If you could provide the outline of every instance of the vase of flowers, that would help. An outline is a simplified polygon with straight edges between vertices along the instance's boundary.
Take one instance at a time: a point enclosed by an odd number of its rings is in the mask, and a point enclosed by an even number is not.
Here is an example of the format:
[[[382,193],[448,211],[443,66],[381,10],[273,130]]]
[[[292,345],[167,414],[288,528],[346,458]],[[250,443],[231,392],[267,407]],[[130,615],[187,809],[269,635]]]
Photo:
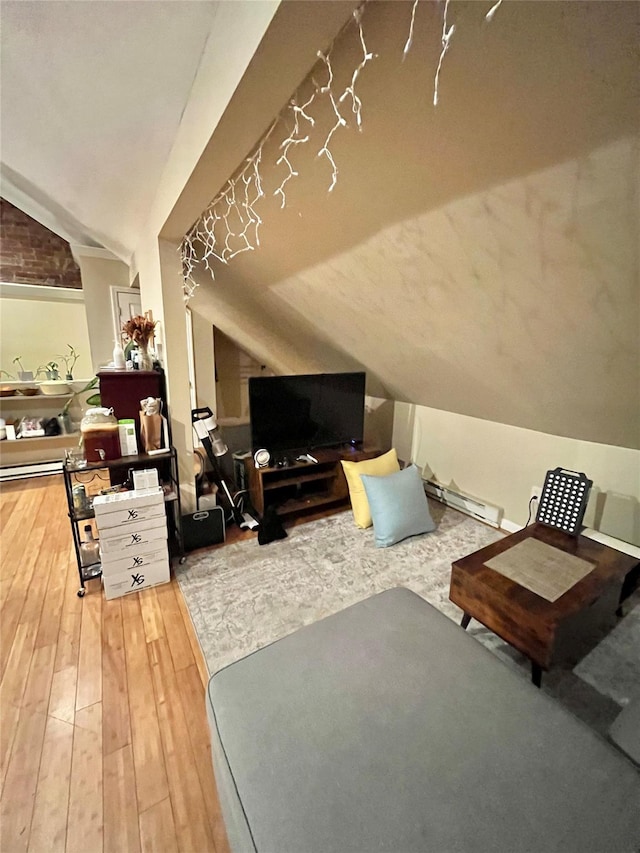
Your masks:
[[[140,370],[153,370],[153,358],[149,350],[150,343],[153,338],[156,322],[146,316],[139,315],[129,319],[124,323],[122,329],[129,339],[138,347],[139,355],[138,366]]]

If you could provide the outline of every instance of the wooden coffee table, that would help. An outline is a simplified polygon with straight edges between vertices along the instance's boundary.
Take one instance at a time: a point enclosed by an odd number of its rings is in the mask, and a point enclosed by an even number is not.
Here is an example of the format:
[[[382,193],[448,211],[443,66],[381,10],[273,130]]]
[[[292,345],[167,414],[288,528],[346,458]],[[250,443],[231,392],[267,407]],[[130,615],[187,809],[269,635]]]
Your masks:
[[[466,629],[471,619],[476,619],[527,657],[532,662],[532,681],[539,687],[541,683],[542,671],[550,669],[560,637],[582,629],[585,615],[594,604],[604,601],[606,607],[612,602],[612,613],[619,606],[624,579],[638,566],[638,559],[583,536],[573,537],[558,530],[535,523],[453,563],[449,599],[463,610],[462,627]],[[594,564],[593,569],[553,603],[487,566],[488,561],[530,537]]]

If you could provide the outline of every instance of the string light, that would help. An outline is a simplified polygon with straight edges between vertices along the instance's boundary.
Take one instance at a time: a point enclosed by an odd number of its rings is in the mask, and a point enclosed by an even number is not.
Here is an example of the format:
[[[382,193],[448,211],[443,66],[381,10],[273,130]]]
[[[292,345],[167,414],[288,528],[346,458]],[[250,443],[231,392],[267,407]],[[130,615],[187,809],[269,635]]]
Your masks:
[[[445,0],[443,19],[443,27],[441,40],[442,46],[441,52],[435,76],[434,89],[433,105],[437,107],[438,101],[438,94],[439,78],[445,54],[447,53],[452,35],[455,31],[455,25],[452,25],[447,31],[447,17],[449,0]]]
[[[352,102],[352,110],[356,117],[356,122],[360,132],[362,129],[362,120],[361,116],[362,108],[362,104],[360,99],[355,92],[355,85],[358,78],[367,63],[375,58],[374,54],[369,52],[365,42],[362,24],[363,7],[362,6],[353,11],[353,16],[358,28],[358,34],[363,53],[363,59],[354,70],[350,84],[339,98],[341,104],[347,97],[351,96]]]
[[[184,296],[186,301],[192,298],[198,285],[194,275],[196,264],[202,262],[215,281],[213,260],[226,264],[234,257],[242,252],[253,250],[260,245],[259,230],[262,220],[254,205],[264,196],[260,171],[264,146],[277,124],[276,119],[258,143],[255,151],[246,161],[238,176],[231,179],[211,202],[200,218],[185,236],[179,250],[182,258],[184,285]],[[233,227],[230,219],[233,215],[238,219],[240,229]],[[199,243],[202,247],[202,254],[199,259],[196,247]],[[234,241],[238,241],[236,247],[231,246]],[[222,236],[216,233],[222,229]],[[236,186],[240,192],[236,196]]]
[[[403,62],[412,45],[413,39],[413,31],[414,27],[416,10],[418,5],[419,0],[414,0],[412,8],[411,19],[408,39],[407,40],[403,52]]]
[[[214,262],[226,264],[242,252],[251,251],[260,246],[260,231],[263,221],[256,207],[265,196],[261,171],[264,147],[276,129],[282,125],[292,127],[280,144],[276,165],[287,169],[273,196],[280,196],[280,209],[286,206],[286,187],[290,180],[300,175],[292,160],[297,149],[310,141],[310,129],[317,126],[312,110],[324,96],[328,99],[335,120],[316,156],[326,158],[331,168],[331,181],[327,192],[332,192],[338,181],[338,168],[330,147],[334,134],[348,123],[340,108],[349,99],[357,130],[362,131],[362,102],[356,91],[356,84],[364,68],[376,55],[368,50],[365,40],[362,21],[368,0],[363,0],[326,51],[317,51],[317,57],[327,71],[327,79],[323,86],[318,83],[310,71],[308,79],[314,88],[304,102],[296,92],[259,141],[252,153],[212,200],[198,220],[184,237],[179,249],[182,261],[185,302],[193,297],[198,284],[194,276],[197,265],[203,263],[215,281]],[[353,71],[349,83],[337,98],[334,92],[334,74],[332,59],[334,46],[354,21],[357,28],[357,34],[362,50],[362,58]],[[443,15],[440,53],[434,80],[433,106],[437,106],[439,99],[439,81],[444,59],[455,31],[455,25],[448,26],[449,0],[445,0]],[[403,62],[412,46],[415,22],[419,0],[413,0],[408,37],[403,48]],[[504,0],[496,0],[484,18],[490,22]],[[301,125],[301,120],[307,122],[306,134]]]
[[[288,153],[290,148],[297,145],[306,143],[309,139],[308,135],[302,138],[298,137],[299,131],[299,121],[297,107],[294,99],[291,103],[291,111],[294,117],[294,126],[290,135],[281,143],[280,148],[284,151],[276,163],[277,167],[283,163],[287,165],[289,171],[282,181],[279,187],[275,190],[274,195],[281,194],[281,208],[284,208],[286,203],[286,197],[284,189],[286,184],[290,179],[299,175],[294,169],[288,158]]]
[[[350,98],[357,128],[362,128],[362,103],[355,90],[356,83],[364,67],[375,57],[367,48],[361,23],[366,0],[353,12],[352,19],[356,24],[363,56],[351,75],[350,82],[337,100],[333,89],[334,81],[331,57],[334,46],[351,22],[346,24],[325,53],[318,51],[318,58],[327,70],[327,82],[320,86],[310,74],[313,89],[310,96],[304,101],[295,94],[256,146],[255,153],[248,158],[239,174],[231,177],[184,238],[180,247],[184,280],[184,294],[187,301],[193,296],[198,284],[194,276],[197,264],[202,262],[215,280],[213,261],[227,263],[240,253],[252,250],[260,245],[259,230],[263,222],[255,206],[265,195],[262,182],[261,169],[264,146],[276,127],[291,118],[294,126],[279,145],[280,155],[276,161],[276,166],[285,166],[287,171],[273,194],[281,198],[281,208],[286,207],[286,186],[291,179],[299,175],[291,159],[296,149],[309,141],[310,136],[301,129],[300,120],[307,122],[310,130],[317,125],[311,110],[320,97],[327,96],[336,119],[317,155],[326,157],[331,165],[332,177],[328,192],[332,191],[337,182],[338,170],[329,146],[336,129],[348,125],[338,106]]]
[[[495,13],[502,4],[503,0],[497,0],[487,13],[485,16],[486,21],[491,21]]]
[[[333,74],[330,58],[330,56],[326,56],[320,51],[316,54],[326,65],[328,73],[328,81],[319,91],[323,94],[328,94],[332,108],[336,117],[336,121],[334,125],[330,130],[325,140],[324,144],[318,152],[318,158],[324,154],[330,162],[332,169],[332,181],[328,191],[331,192],[337,183],[338,170],[330,150],[328,147],[334,134],[340,126],[346,126],[346,121],[341,114],[339,110],[332,92]]]

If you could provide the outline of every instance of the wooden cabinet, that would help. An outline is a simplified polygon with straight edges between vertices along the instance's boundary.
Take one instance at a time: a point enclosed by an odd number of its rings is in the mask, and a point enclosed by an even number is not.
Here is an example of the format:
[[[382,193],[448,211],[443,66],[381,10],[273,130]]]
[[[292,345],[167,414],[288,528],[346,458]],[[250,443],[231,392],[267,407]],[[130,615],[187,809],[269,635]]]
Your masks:
[[[164,372],[160,370],[144,371],[103,370],[98,373],[101,401],[101,406],[112,408],[117,419],[131,419],[135,420],[138,448],[142,447],[140,432],[140,401],[148,397],[161,398],[163,403],[162,413],[168,420],[166,389]]]
[[[340,460],[360,461],[378,456],[381,451],[376,448],[344,448],[340,449],[319,449],[312,452],[318,463],[302,462],[291,462],[287,465],[262,468],[256,468],[252,457],[245,460],[251,504],[258,515],[263,516],[266,506],[274,506],[281,518],[294,517],[326,510],[327,514],[349,506],[348,488]]]

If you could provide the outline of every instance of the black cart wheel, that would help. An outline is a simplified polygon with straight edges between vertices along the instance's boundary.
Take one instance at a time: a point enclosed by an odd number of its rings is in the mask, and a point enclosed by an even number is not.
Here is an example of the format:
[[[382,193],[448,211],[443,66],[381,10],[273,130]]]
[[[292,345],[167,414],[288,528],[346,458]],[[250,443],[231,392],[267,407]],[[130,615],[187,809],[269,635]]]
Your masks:
[[[179,558],[179,564],[182,565],[186,562],[187,556],[185,555]]]
[[[85,596],[86,590],[85,588],[80,588],[77,593],[77,596],[81,598]]]

